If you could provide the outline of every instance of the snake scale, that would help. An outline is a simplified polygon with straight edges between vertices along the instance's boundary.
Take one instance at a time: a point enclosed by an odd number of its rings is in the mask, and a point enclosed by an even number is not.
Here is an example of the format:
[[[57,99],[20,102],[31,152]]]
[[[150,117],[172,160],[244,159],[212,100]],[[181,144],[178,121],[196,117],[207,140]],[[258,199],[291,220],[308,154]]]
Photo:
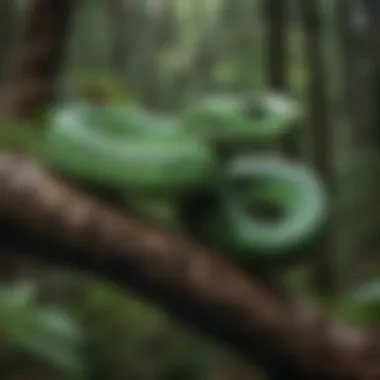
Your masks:
[[[68,105],[55,111],[38,148],[38,156],[42,162],[58,171],[83,180],[115,189],[121,193],[149,194],[166,193],[175,197],[190,193],[198,188],[211,190],[219,200],[220,206],[216,213],[207,215],[199,222],[209,238],[223,244],[235,253],[253,251],[256,255],[278,257],[307,240],[318,231],[327,213],[327,201],[324,188],[312,170],[299,163],[267,154],[244,154],[236,152],[227,158],[221,156],[217,148],[220,144],[267,143],[275,140],[287,133],[302,119],[302,113],[297,103],[283,95],[272,94],[229,96],[209,96],[196,100],[179,115],[171,117],[155,115],[137,106],[122,107],[81,104]],[[270,202],[282,210],[281,220],[274,223],[249,214],[247,206],[262,202]]]

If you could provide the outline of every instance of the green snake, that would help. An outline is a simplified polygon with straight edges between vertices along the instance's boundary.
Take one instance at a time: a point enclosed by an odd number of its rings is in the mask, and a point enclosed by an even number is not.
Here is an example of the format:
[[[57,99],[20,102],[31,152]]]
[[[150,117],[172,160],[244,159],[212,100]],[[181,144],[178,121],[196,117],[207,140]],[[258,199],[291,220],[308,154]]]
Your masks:
[[[150,115],[137,108],[130,109],[102,107],[94,108],[82,105],[60,110],[54,117],[52,127],[46,137],[44,156],[55,167],[61,170],[92,182],[110,186],[119,190],[127,189],[140,190],[176,190],[187,189],[203,181],[212,182],[217,164],[216,154],[208,146],[205,142],[198,138],[184,135],[176,125],[178,121],[169,119],[161,120]],[[165,128],[157,124],[161,121]]]
[[[255,142],[261,142],[275,139],[285,134],[296,125],[298,121],[302,120],[303,114],[300,105],[291,98],[284,94],[265,94],[255,94],[221,95],[207,96],[192,104],[185,110],[183,123],[186,130],[195,132],[209,141],[220,142],[239,142],[249,140]]]
[[[289,257],[284,253],[291,252],[292,257],[296,251],[294,259],[299,257],[299,253],[296,248],[313,236],[324,223],[327,212],[327,206],[325,190],[311,170],[294,162],[278,157],[266,155],[254,155],[248,156],[242,155],[234,158],[227,164],[223,186],[220,187],[220,209],[204,217],[202,229],[212,242],[232,252],[240,260],[254,253],[256,261],[267,262],[289,262]],[[250,206],[254,207],[258,205],[275,206],[276,211],[280,214],[280,220],[267,220],[263,217],[259,218],[250,215]]]
[[[302,111],[297,103],[286,95],[272,94],[248,94],[225,96],[215,95],[198,99],[188,106],[183,113],[173,117],[152,114],[137,106],[123,107],[101,106],[94,107],[86,104],[77,104],[60,108],[53,116],[38,154],[43,162],[59,171],[90,182],[110,187],[126,194],[131,191],[145,193],[166,192],[170,194],[191,193],[194,189],[206,188],[220,198],[221,205],[218,215],[210,215],[201,222],[207,224],[206,229],[210,237],[238,252],[254,251],[264,254],[280,254],[310,238],[317,231],[326,215],[326,196],[322,186],[312,171],[302,165],[278,158],[252,154],[248,157],[231,156],[226,160],[219,156],[216,146],[219,142],[271,142],[290,131],[302,118]],[[276,223],[266,223],[259,218],[248,215],[244,208],[252,201],[261,201],[261,197],[273,202],[284,209],[284,218]],[[243,194],[236,189],[245,181]]]

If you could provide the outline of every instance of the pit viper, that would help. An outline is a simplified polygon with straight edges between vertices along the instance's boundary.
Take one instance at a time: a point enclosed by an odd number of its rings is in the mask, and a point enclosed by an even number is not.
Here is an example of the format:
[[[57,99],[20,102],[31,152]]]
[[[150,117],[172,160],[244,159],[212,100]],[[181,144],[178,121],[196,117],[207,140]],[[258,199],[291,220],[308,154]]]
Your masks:
[[[86,104],[67,105],[58,109],[52,116],[44,138],[38,149],[39,158],[47,165],[61,172],[124,192],[168,192],[168,194],[186,192],[205,187],[213,190],[222,203],[218,215],[209,215],[203,221],[211,239],[219,239],[219,244],[226,238],[234,250],[245,252],[251,249],[264,255],[284,252],[308,239],[320,228],[327,212],[327,198],[322,184],[313,171],[301,164],[283,158],[254,154],[247,156],[234,155],[223,161],[215,147],[218,142],[272,141],[287,133],[303,119],[302,108],[292,99],[284,95],[270,94],[213,95],[195,100],[182,112],[175,116],[156,115],[138,106],[93,106]],[[248,204],[254,202],[269,201],[282,208],[283,216],[279,222],[267,222],[247,213]],[[244,182],[244,191],[240,192],[236,189]]]

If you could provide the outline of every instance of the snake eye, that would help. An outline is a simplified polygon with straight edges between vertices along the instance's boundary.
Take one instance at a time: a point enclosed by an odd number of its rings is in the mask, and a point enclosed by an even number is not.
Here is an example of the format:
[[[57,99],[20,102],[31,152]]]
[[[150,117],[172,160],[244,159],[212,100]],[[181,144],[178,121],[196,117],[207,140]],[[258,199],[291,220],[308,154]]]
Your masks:
[[[262,104],[261,103],[253,102],[255,103],[250,103],[246,104],[244,108],[244,112],[247,117],[252,120],[258,121],[264,119],[265,115],[265,110]]]

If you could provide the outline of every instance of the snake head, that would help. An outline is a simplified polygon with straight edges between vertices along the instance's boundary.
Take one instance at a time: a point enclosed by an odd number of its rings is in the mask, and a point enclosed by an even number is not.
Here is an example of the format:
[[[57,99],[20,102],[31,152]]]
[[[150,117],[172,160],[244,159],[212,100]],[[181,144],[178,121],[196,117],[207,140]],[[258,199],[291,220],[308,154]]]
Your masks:
[[[250,93],[252,94],[228,95],[210,95],[200,99],[192,104],[185,110],[184,117],[184,123],[187,130],[196,132],[213,141],[225,142],[252,141],[271,141],[278,138],[287,133],[294,127],[298,125],[303,118],[303,111],[301,106],[296,100],[285,94],[275,93]]]

